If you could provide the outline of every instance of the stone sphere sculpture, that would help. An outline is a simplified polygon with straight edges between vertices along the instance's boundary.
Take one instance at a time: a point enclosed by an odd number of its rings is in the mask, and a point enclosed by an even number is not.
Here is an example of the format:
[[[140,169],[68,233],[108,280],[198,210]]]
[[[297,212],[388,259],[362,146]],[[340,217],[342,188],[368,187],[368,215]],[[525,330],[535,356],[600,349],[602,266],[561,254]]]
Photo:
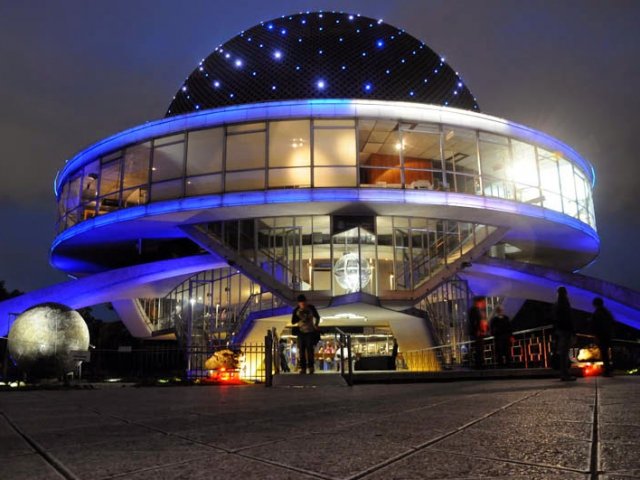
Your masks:
[[[356,292],[366,287],[371,280],[372,274],[371,267],[367,261],[361,262],[357,254],[353,253],[347,253],[338,260],[334,266],[334,276],[339,285],[350,293]]]
[[[8,338],[8,349],[12,358],[22,370],[31,375],[37,377],[58,376],[74,370],[78,363],[73,357],[73,351],[86,351],[89,346],[89,330],[83,318],[78,312],[60,304],[48,303],[30,308],[18,316],[11,326]]]

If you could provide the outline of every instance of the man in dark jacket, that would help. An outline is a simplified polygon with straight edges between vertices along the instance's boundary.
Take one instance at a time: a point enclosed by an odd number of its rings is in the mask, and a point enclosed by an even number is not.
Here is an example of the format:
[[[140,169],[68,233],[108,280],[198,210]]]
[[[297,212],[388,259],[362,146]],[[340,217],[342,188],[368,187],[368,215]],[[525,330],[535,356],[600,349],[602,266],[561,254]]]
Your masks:
[[[310,374],[314,374],[314,366],[315,360],[314,356],[315,340],[317,334],[320,317],[316,309],[313,305],[307,303],[306,297],[302,294],[297,297],[298,303],[292,314],[292,324],[297,326],[298,330],[298,341],[299,363],[300,374],[307,374],[307,368]]]
[[[506,367],[510,365],[511,361],[511,356],[510,352],[512,332],[511,322],[509,317],[504,314],[504,310],[502,306],[498,306],[490,323],[490,328],[494,341],[497,365]]]
[[[591,329],[596,338],[596,342],[599,348],[604,366],[604,376],[612,376],[612,369],[610,355],[609,353],[614,321],[613,315],[604,305],[603,298],[595,297],[592,302],[595,309],[591,318]]]
[[[558,367],[560,371],[560,379],[563,381],[575,381],[576,377],[571,375],[569,371],[570,362],[569,357],[569,351],[571,347],[572,338],[574,334],[574,327],[572,315],[572,311],[566,288],[562,286],[557,289],[557,300],[553,307],[553,317],[554,331],[556,339],[556,353],[558,360]]]

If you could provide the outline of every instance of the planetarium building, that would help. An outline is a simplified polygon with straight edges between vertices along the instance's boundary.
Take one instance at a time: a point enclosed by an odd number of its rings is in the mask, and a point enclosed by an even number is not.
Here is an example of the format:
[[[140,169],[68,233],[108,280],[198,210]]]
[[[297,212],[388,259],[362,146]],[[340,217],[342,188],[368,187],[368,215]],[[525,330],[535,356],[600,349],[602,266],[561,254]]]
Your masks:
[[[574,273],[594,260],[600,249],[591,191],[595,182],[593,167],[571,147],[542,132],[484,113],[463,78],[446,60],[412,35],[383,21],[345,13],[317,12],[284,16],[252,27],[220,46],[200,62],[179,87],[162,118],[104,138],[67,161],[55,179],[57,234],[50,251],[51,264],[74,278],[68,282],[0,304],[0,313],[8,318],[39,302],[56,301],[76,308],[110,301],[134,337],[185,340],[194,345],[257,340],[272,328],[285,335],[296,296],[302,292],[321,310],[322,326],[349,328],[376,342],[396,341],[400,350],[415,350],[465,337],[468,300],[477,295],[502,304],[512,316],[527,298],[552,302],[559,283],[569,287],[574,307],[588,311],[594,295],[602,296],[619,320],[637,327],[640,323],[635,296],[619,287]]]

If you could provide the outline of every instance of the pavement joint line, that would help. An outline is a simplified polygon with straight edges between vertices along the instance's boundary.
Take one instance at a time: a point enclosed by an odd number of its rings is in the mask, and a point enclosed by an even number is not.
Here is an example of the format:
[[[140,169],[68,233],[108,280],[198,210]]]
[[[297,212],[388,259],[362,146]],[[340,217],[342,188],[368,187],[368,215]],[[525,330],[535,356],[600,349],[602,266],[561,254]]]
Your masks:
[[[0,415],[2,415],[11,428],[27,442],[35,451],[39,455],[60,475],[67,480],[82,480],[77,476],[70,470],[59,460],[48,452],[40,445],[28,435],[21,430],[6,414],[5,412],[0,412]]]
[[[426,405],[384,415],[361,421],[350,422],[330,430],[326,431],[311,430],[307,433],[273,440],[237,448],[229,451],[232,453],[236,453],[255,448],[294,439],[302,438],[316,434],[334,432],[341,429],[351,427],[358,426],[373,422],[377,422],[381,420],[408,413],[432,408],[454,401],[450,399],[432,404]],[[473,394],[467,396],[475,396],[480,394]]]
[[[451,431],[434,438],[417,446],[413,447],[408,452],[403,452],[347,478],[347,480],[357,480],[386,467],[440,442],[447,438],[460,432],[510,407],[535,396],[541,393],[544,389],[528,394],[521,398],[513,401],[507,404],[463,425]]]
[[[598,422],[599,396],[598,379],[596,376],[595,381],[595,393],[593,407],[593,421],[590,457],[590,480],[598,480],[600,475],[599,440]]]
[[[318,472],[297,467],[272,460],[256,457],[242,453],[235,453],[236,456],[247,459],[274,466],[299,473],[302,473],[306,475],[325,480],[339,480],[339,477],[335,477],[323,474]]]
[[[124,423],[138,426],[170,436],[174,437],[207,447],[220,453],[236,456],[253,460],[262,463],[282,468],[312,476],[325,480],[335,480],[334,477],[325,476],[316,472],[310,471],[292,466],[257,457],[250,456],[204,442],[197,440],[172,432],[165,431],[161,429],[133,421],[111,414],[104,414],[96,409],[90,409],[100,415],[110,417],[124,422]],[[164,468],[171,465],[166,465],[151,467],[147,470],[152,470]],[[72,480],[80,480],[76,476]],[[134,472],[125,472],[128,475]],[[180,462],[182,463],[189,463],[188,462]]]
[[[499,457],[493,457],[471,454],[473,453],[464,453],[456,452],[449,450],[443,449],[437,448],[427,448],[430,451],[445,453],[451,455],[461,456],[500,462],[504,463],[536,467],[583,474],[589,474],[589,470],[562,466],[560,465],[553,465],[542,463],[537,463],[511,459],[507,459]]]

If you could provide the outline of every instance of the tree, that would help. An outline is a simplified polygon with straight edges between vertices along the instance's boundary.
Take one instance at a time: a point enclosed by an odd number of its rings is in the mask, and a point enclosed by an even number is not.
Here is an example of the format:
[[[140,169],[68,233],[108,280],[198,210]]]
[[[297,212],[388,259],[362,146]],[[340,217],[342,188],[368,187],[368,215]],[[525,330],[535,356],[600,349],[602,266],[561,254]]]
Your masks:
[[[24,292],[15,289],[11,291],[7,290],[7,289],[5,285],[5,281],[0,281],[0,301],[2,301],[22,295]]]

